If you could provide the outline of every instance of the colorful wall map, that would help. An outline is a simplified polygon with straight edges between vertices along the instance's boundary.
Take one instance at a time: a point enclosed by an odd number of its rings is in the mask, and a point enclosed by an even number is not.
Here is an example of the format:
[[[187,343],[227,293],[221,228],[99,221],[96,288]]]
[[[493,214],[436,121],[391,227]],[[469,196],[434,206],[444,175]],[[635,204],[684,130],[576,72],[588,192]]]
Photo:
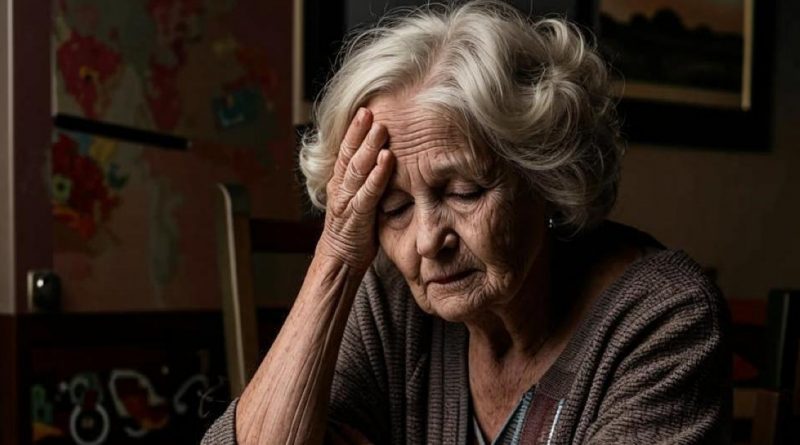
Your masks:
[[[270,140],[285,138],[290,109],[291,23],[291,2],[261,2],[254,0],[129,0],[110,2],[102,0],[57,0],[54,28],[54,56],[56,109],[62,113],[219,143],[266,148]]]
[[[219,308],[220,289],[217,265],[215,218],[216,182],[236,182],[248,187],[254,216],[292,219],[300,216],[301,200],[294,169],[294,135],[291,123],[291,2],[262,2],[254,0],[130,0],[109,2],[97,0],[56,0],[53,34],[53,80],[57,112],[186,137],[192,142],[188,151],[171,151],[72,132],[56,131],[53,136],[49,177],[54,217],[54,269],[62,278],[64,310],[74,311]]]

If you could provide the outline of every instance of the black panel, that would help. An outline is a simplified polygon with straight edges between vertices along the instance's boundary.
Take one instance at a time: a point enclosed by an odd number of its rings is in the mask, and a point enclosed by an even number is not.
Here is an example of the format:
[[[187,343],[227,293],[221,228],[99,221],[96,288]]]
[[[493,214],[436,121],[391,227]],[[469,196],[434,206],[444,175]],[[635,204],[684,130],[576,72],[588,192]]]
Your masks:
[[[304,7],[304,97],[308,101],[313,101],[330,75],[332,65],[341,46],[345,30],[345,0],[306,0]]]

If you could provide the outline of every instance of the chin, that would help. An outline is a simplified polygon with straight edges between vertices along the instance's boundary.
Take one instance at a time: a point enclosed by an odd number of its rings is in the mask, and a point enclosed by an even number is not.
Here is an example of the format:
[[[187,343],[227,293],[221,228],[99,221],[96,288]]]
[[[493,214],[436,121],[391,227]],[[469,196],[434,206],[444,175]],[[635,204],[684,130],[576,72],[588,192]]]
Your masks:
[[[485,310],[487,299],[485,295],[474,288],[453,292],[446,291],[429,287],[423,299],[425,304],[420,304],[420,307],[426,312],[439,317],[449,322],[460,323],[472,319]]]
[[[432,314],[449,322],[456,323],[464,323],[471,319],[475,318],[480,309],[470,304],[464,304],[461,302],[448,302],[434,307]]]

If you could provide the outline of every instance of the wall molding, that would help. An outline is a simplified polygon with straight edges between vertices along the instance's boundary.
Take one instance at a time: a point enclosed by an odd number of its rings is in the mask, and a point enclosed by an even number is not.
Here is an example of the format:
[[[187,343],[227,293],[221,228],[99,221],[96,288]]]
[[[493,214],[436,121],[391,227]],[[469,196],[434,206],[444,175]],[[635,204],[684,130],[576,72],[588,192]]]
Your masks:
[[[14,184],[13,167],[14,163],[13,150],[14,145],[13,110],[14,93],[13,84],[13,66],[11,58],[13,53],[12,0],[0,0],[0,135],[0,313],[15,313],[15,294],[14,249],[15,243],[13,210]]]

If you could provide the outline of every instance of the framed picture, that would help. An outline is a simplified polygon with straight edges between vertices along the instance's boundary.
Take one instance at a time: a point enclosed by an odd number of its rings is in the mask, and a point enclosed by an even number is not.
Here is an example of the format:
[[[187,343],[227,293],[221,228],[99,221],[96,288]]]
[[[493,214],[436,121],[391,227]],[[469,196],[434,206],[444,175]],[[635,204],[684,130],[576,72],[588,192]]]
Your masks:
[[[614,87],[621,100],[619,106],[625,137],[635,143],[732,150],[767,151],[771,144],[771,124],[774,3],[763,0],[654,0],[645,2],[633,0],[590,0],[584,3],[581,17],[597,36],[600,50],[613,67]]]

